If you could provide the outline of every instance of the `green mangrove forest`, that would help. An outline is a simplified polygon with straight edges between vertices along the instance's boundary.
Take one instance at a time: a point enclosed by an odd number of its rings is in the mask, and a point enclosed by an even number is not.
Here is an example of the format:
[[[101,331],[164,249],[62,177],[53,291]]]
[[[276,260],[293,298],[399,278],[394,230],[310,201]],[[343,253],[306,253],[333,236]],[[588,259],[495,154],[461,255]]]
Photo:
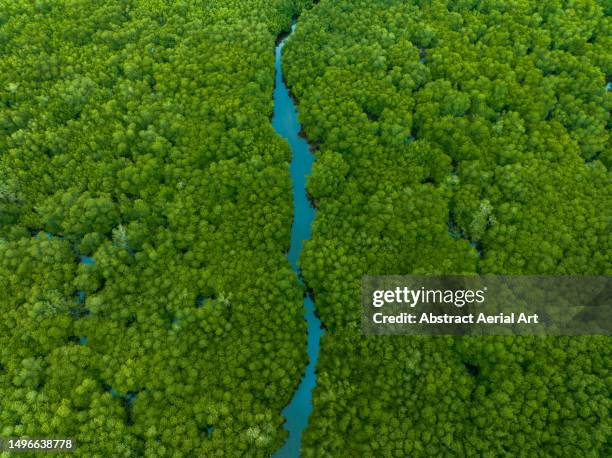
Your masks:
[[[610,337],[364,337],[361,329],[360,280],[363,275],[414,274],[609,274],[612,270],[611,182],[612,144],[610,133],[612,98],[606,86],[612,78],[612,8],[608,1],[466,0],[446,1],[324,0],[303,16],[285,54],[287,81],[299,101],[300,117],[308,138],[319,147],[308,189],[319,210],[300,265],[327,332],[322,338],[313,413],[304,437],[303,457],[340,456],[449,457],[466,456],[608,456],[610,452],[610,375],[611,351]]]
[[[361,280],[364,275],[610,275],[612,271],[612,92],[612,3],[599,0],[0,0],[0,438],[74,438],[77,457],[270,457],[283,447],[290,435],[283,409],[291,403],[310,360],[307,345],[313,321],[304,320],[304,296],[309,294],[322,327],[312,405],[298,455],[305,457],[611,457],[612,351],[610,336],[550,337],[519,336],[489,337],[364,336],[361,326]],[[316,214],[296,273],[288,258],[296,212],[292,191],[292,146],[273,129],[276,44],[297,23],[282,49],[282,76],[297,106],[299,121],[315,158],[306,188]]]
[[[270,456],[285,440],[281,410],[289,402],[306,364],[306,328],[302,307],[303,290],[286,257],[292,220],[291,184],[288,168],[291,152],[271,126],[275,39],[280,32],[288,29],[302,2],[121,0],[112,2],[0,0],[0,437],[74,437],[79,457],[148,457]]]

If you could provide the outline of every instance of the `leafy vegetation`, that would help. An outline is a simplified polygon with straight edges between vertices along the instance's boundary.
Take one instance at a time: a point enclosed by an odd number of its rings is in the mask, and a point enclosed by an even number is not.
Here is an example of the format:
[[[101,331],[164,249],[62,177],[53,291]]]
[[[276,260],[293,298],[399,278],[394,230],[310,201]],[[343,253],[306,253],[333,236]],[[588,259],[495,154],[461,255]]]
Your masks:
[[[271,129],[274,39],[308,0],[121,0],[113,2],[0,0],[0,313],[0,436],[72,436],[78,440],[77,457],[270,455],[284,440],[281,411],[294,391],[307,357],[301,289],[286,259],[292,216],[288,165],[290,151]],[[610,273],[610,94],[606,89],[612,73],[610,6],[603,0],[454,0],[324,0],[305,14],[285,50],[286,77],[300,103],[301,122],[319,151],[307,189],[319,209],[301,266],[328,331],[322,339],[315,407],[304,440],[304,456],[610,456],[610,338],[363,338],[359,326],[359,285],[362,274],[449,273],[558,274]]]
[[[76,437],[78,457],[174,456],[269,456],[284,440],[281,411],[297,386],[307,356],[301,289],[286,259],[292,217],[288,146],[275,135],[270,125],[274,71],[273,41],[306,2],[286,0],[195,1],[125,0],[109,2],[0,0],[0,313],[0,436]]]
[[[612,233],[609,221],[611,146],[609,131],[612,98],[605,88],[612,75],[610,3],[602,1],[470,0],[371,0],[341,1],[324,0],[303,15],[294,36],[288,42],[284,59],[288,84],[300,103],[300,118],[308,138],[319,147],[308,189],[319,210],[301,264],[307,284],[314,291],[318,311],[328,331],[322,338],[314,412],[304,438],[303,456],[610,456],[610,339],[602,337],[574,338],[363,338],[360,328],[359,284],[363,274],[499,273],[504,274],[599,274],[611,272]]]

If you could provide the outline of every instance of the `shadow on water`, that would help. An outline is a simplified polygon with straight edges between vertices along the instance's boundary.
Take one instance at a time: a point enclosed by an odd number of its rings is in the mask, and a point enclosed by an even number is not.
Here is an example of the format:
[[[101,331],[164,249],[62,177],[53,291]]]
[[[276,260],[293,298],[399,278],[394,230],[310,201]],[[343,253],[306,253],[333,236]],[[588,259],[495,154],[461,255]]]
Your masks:
[[[291,32],[278,43],[275,50],[276,55],[275,64],[276,74],[274,96],[274,112],[272,124],[277,133],[288,141],[292,154],[292,160],[290,166],[294,203],[294,219],[292,227],[290,248],[288,258],[294,271],[299,275],[298,260],[301,254],[304,241],[311,238],[311,224],[315,215],[315,210],[310,204],[306,191],[306,178],[310,173],[314,157],[305,139],[300,136],[301,127],[298,121],[296,107],[284,82],[281,65],[282,49],[287,39],[296,28],[294,23]],[[308,328],[307,349],[309,361],[296,393],[282,412],[286,420],[285,427],[289,434],[286,444],[274,454],[274,458],[291,458],[300,456],[301,436],[308,423],[308,419],[312,409],[312,391],[316,384],[315,367],[318,359],[320,338],[323,332],[320,321],[315,314],[314,304],[309,296],[304,301],[304,313]]]

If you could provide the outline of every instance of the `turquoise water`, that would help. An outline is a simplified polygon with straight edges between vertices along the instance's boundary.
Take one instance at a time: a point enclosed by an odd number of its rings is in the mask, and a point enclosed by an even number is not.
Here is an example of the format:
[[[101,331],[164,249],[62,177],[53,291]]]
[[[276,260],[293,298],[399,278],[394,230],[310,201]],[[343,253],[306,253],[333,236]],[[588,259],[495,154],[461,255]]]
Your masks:
[[[95,261],[92,257],[81,255],[79,257],[81,263],[88,265],[92,265],[95,264]]]
[[[311,207],[305,190],[306,178],[310,173],[314,157],[306,140],[299,135],[301,127],[298,121],[296,107],[283,80],[281,61],[282,50],[287,36],[276,47],[276,59],[275,63],[276,75],[274,95],[274,111],[272,124],[277,133],[288,141],[292,154],[292,160],[290,166],[294,203],[294,219],[292,227],[290,248],[288,258],[293,269],[299,274],[298,261],[303,248],[302,243],[311,237],[311,224],[315,215],[315,209]],[[309,361],[302,379],[294,396],[282,412],[286,420],[285,429],[290,433],[285,445],[274,454],[274,458],[288,458],[299,457],[302,431],[306,428],[312,408],[312,391],[316,384],[315,366],[318,358],[320,337],[323,332],[320,321],[314,313],[314,305],[309,296],[304,301],[304,313],[308,326],[307,350]],[[290,31],[295,31],[295,23]]]

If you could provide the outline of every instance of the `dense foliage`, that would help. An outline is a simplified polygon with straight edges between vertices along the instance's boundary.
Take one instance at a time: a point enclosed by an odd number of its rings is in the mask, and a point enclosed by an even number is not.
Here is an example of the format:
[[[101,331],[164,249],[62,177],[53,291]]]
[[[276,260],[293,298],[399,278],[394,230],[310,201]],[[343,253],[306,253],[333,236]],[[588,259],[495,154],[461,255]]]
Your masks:
[[[139,0],[100,1],[0,0],[0,315],[0,437],[76,437],[79,457],[155,456],[226,456],[248,452],[249,456],[269,456],[284,440],[281,411],[295,390],[306,359],[302,290],[286,259],[292,218],[289,167],[290,149],[271,129],[275,39],[305,2],[286,0],[185,1]]]
[[[308,189],[319,209],[301,265],[308,286],[314,291],[318,310],[329,331],[323,336],[314,411],[302,446],[306,456],[610,456],[610,338],[363,338],[360,328],[359,284],[362,274],[457,273],[558,274],[610,273],[612,252],[610,216],[612,145],[609,133],[611,98],[605,87],[612,74],[612,33],[609,2],[593,0],[413,0],[324,0],[304,15],[284,54],[288,84],[300,103],[300,117],[306,133],[319,149]]]

